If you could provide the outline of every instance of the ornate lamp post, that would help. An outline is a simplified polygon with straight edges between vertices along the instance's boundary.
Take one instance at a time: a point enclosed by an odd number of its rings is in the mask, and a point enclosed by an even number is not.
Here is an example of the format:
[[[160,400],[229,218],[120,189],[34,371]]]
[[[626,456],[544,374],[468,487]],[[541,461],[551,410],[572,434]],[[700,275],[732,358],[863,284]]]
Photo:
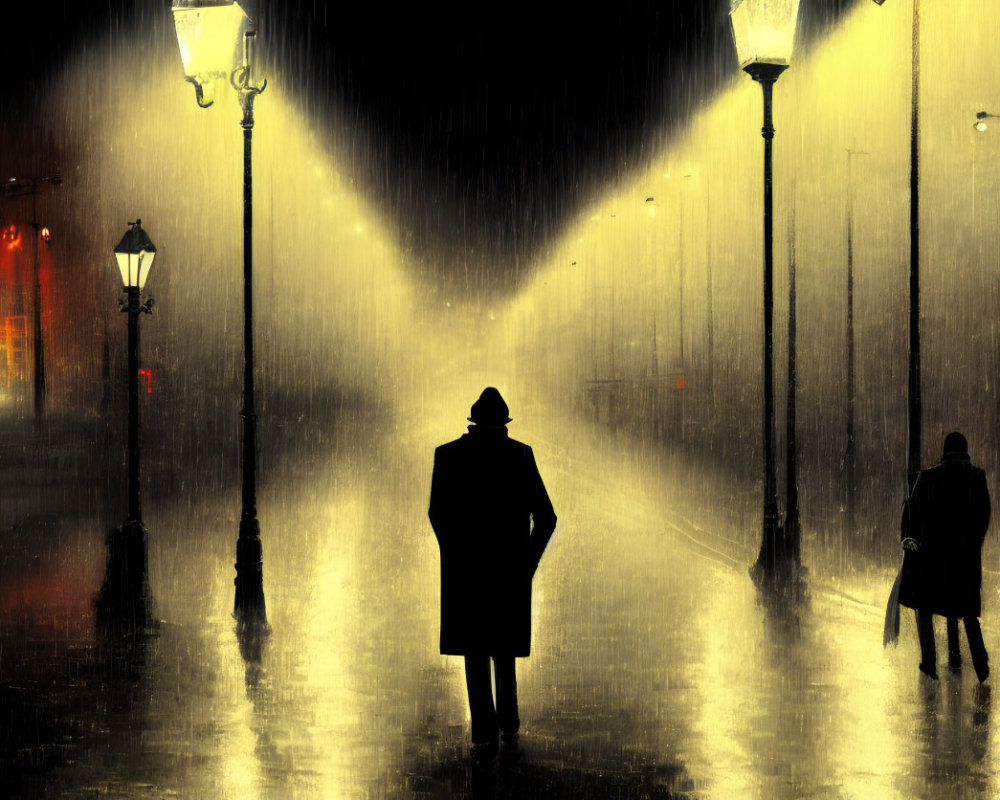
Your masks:
[[[254,98],[264,90],[266,81],[258,85],[253,80],[253,46],[256,33],[250,20],[238,3],[228,0],[174,0],[172,10],[186,79],[195,85],[197,104],[204,108],[213,104],[215,81],[227,77],[238,94],[243,115],[241,122],[244,134],[243,229],[244,281],[244,364],[242,470],[242,507],[236,563],[234,615],[240,623],[267,624],[262,578],[262,551],[256,505],[256,420],[254,394],[254,359],[252,313],[252,139]]]
[[[792,54],[799,0],[735,0],[730,13],[732,31],[740,67],[761,85],[763,93],[763,126],[761,131],[764,141],[763,224],[764,275],[763,280],[763,449],[764,453],[763,524],[761,549],[752,573],[759,578],[774,578],[779,565],[787,566],[787,557],[798,550],[785,540],[778,516],[774,434],[773,313],[772,144],[774,132],[772,117],[772,91],[774,82],[788,66]]]
[[[110,538],[107,577],[101,593],[101,606],[115,621],[124,622],[127,631],[137,632],[148,624],[150,613],[150,593],[148,580],[147,533],[142,521],[140,497],[138,381],[139,361],[139,314],[151,312],[152,299],[140,304],[140,296],[145,284],[157,250],[137,218],[113,251],[121,274],[126,300],[119,303],[128,320],[128,380],[129,400],[128,423],[128,512],[122,528],[113,531]]]

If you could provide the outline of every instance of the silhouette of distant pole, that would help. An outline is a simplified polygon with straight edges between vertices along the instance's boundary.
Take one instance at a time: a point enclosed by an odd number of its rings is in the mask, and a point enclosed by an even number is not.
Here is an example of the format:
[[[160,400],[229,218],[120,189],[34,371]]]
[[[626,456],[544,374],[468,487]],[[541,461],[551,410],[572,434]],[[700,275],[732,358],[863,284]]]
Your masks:
[[[40,229],[37,217],[37,180],[32,179],[32,201],[33,209],[32,218],[33,240],[33,294],[34,390],[34,412],[37,419],[44,415],[46,391],[42,319],[40,273]]]
[[[920,50],[919,27],[919,0],[913,0],[911,71],[910,223],[910,292],[909,325],[910,354],[909,361],[909,436],[908,485],[911,490],[920,471],[922,442],[921,437],[922,410],[921,385],[919,258],[919,58]]]
[[[706,258],[707,349],[707,366],[706,387],[708,395],[708,412],[709,424],[714,428],[715,416],[714,389],[714,334],[712,257],[710,228],[711,218],[710,185],[706,176],[706,231],[705,236]]]
[[[847,329],[846,356],[846,385],[847,397],[845,461],[844,465],[845,479],[845,499],[846,527],[849,532],[856,531],[856,492],[857,488],[855,418],[856,406],[856,360],[854,318],[854,265],[853,206],[852,155],[865,155],[867,152],[847,149],[848,186],[847,213],[847,255],[846,288],[847,303],[846,320]]]
[[[784,550],[791,563],[798,563],[800,558],[800,530],[797,479],[796,406],[797,377],[796,366],[796,323],[796,271],[795,248],[795,215],[793,207],[789,229],[789,260],[788,275],[789,287],[787,393],[786,426],[786,495],[786,516],[784,530]]]
[[[920,471],[921,457],[921,425],[922,411],[921,388],[921,366],[919,320],[919,126],[920,25],[919,0],[913,0],[912,11],[911,55],[911,119],[910,142],[910,266],[909,289],[909,354],[908,377],[908,461],[907,472],[908,486],[911,491]],[[880,7],[886,0],[874,0]]]
[[[33,264],[33,389],[33,403],[35,418],[39,419],[44,415],[46,387],[42,317],[42,304],[40,278],[40,241],[41,229],[37,213],[37,197],[39,185],[46,183],[55,186],[61,185],[62,179],[59,174],[43,177],[11,178],[8,183],[8,190],[14,196],[30,193],[32,198]]]

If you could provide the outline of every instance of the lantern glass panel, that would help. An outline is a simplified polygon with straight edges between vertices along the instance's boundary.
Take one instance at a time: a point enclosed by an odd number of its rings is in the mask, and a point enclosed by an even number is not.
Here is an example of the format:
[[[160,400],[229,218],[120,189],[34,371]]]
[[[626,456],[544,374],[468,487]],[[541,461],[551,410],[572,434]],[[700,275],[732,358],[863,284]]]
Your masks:
[[[141,220],[137,220],[125,234],[114,249],[114,253],[121,275],[124,289],[133,288],[143,289],[157,249],[141,226]]]
[[[242,61],[243,36],[250,28],[250,20],[238,3],[193,3],[176,0],[172,8],[177,38],[186,77],[200,84],[206,84],[219,78],[226,78]]]
[[[752,63],[788,65],[792,55],[798,14],[799,0],[735,0],[730,15],[734,41],[741,69]]]
[[[122,278],[123,287],[143,290],[156,253],[143,250],[137,253],[116,252],[115,255]]]

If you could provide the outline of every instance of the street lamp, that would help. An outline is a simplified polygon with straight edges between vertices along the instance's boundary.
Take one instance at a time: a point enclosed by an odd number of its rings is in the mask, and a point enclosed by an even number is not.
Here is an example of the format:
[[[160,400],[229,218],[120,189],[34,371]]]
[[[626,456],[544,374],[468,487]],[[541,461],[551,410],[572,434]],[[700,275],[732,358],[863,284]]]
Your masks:
[[[252,142],[254,98],[266,88],[266,80],[258,86],[253,80],[253,46],[256,33],[252,23],[238,3],[228,0],[173,0],[172,11],[186,79],[195,85],[197,105],[204,108],[214,103],[214,88],[219,79],[228,78],[237,92],[243,114],[241,122],[244,135],[243,228],[244,284],[244,364],[242,470],[242,509],[237,546],[234,615],[241,624],[266,624],[266,612],[262,578],[262,551],[256,505],[256,420],[254,396],[254,360],[252,314]]]
[[[128,335],[128,511],[124,525],[111,533],[106,581],[102,589],[102,607],[117,620],[124,622],[127,630],[134,633],[146,626],[150,616],[150,592],[148,582],[147,534],[142,520],[140,498],[138,381],[139,369],[139,337],[138,320],[140,313],[151,313],[152,299],[140,304],[140,298],[157,250],[142,227],[140,218],[135,220],[113,251],[120,271],[126,299],[120,302],[122,312],[127,313]]]
[[[789,566],[788,557],[798,551],[794,544],[784,540],[785,532],[779,524],[774,444],[773,303],[772,150],[774,130],[772,117],[772,86],[782,72],[788,68],[793,48],[799,0],[734,0],[730,14],[733,36],[740,67],[762,86],[763,98],[763,125],[761,133],[764,140],[763,223],[764,272],[763,279],[763,449],[764,453],[763,528],[759,555],[752,571],[757,578],[775,578],[778,565]]]
[[[980,132],[984,132],[987,130],[988,126],[985,120],[993,118],[996,119],[1000,119],[1000,115],[993,114],[982,110],[976,113],[976,122],[973,124],[975,129]]]

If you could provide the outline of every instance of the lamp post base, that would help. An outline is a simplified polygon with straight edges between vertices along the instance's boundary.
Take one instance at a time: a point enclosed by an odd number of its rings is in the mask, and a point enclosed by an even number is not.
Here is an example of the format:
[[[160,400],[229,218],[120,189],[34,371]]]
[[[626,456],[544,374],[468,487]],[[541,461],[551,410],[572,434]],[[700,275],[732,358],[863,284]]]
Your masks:
[[[789,587],[802,581],[804,570],[801,564],[799,549],[799,523],[797,514],[786,520],[784,525],[780,524],[777,514],[765,516],[761,546],[757,559],[750,570],[751,577],[758,587],[765,588]]]
[[[107,536],[108,555],[105,580],[98,595],[96,606],[98,624],[106,630],[125,636],[131,636],[143,633],[152,627],[151,596],[148,578],[147,533],[142,521],[129,519],[119,528],[112,529]]]
[[[262,575],[262,547],[259,532],[259,522],[255,519],[241,521],[237,547],[235,589],[234,616],[241,625],[267,625],[266,612]]]

